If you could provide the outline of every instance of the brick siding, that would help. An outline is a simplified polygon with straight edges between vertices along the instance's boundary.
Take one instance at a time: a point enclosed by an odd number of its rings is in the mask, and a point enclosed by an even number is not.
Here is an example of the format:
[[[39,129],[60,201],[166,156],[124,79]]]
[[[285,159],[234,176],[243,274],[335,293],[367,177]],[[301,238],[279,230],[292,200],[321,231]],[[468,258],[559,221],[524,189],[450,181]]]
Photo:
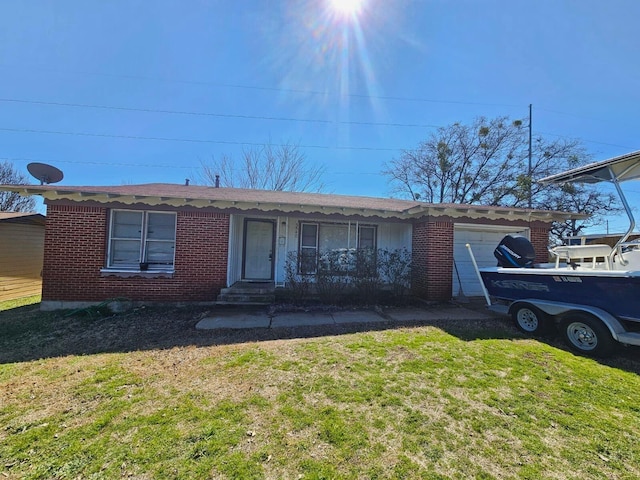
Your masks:
[[[452,219],[439,218],[437,219],[425,219],[414,224],[412,243],[413,264],[412,287],[412,293],[421,298],[432,301],[446,301],[451,299],[452,293],[453,251],[454,223]],[[536,252],[536,262],[542,263],[548,261],[548,234],[550,225],[543,222],[533,222],[527,225],[530,229],[530,236],[531,242]],[[474,221],[464,219],[469,223]],[[499,224],[494,221],[492,224]]]
[[[92,302],[121,297],[138,301],[178,302],[189,301],[213,301],[226,283],[230,216],[225,213],[189,210],[177,212],[175,271],[171,278],[125,277],[100,273],[105,266],[108,237],[108,208],[100,206],[87,206],[52,203],[48,205],[45,237],[42,300],[47,301],[85,301]],[[454,221],[448,217],[419,219],[414,225],[412,239],[413,268],[412,287],[413,294],[426,300],[445,301],[451,299],[452,285]],[[534,222],[529,225],[532,243],[537,253],[536,262],[547,262],[548,223]]]
[[[434,301],[445,301],[451,299],[452,285],[453,253],[453,222],[444,220],[427,220],[414,224],[412,243],[413,266],[412,287],[413,294],[421,298]]]
[[[120,297],[140,301],[178,302],[183,301],[212,301],[226,284],[229,222],[229,215],[220,213],[190,211],[177,213],[175,272],[171,278],[124,277],[101,274],[101,269],[105,268],[108,231],[108,209],[103,207],[92,207],[49,204],[47,211],[47,225],[45,237],[42,300],[47,301],[96,301]]]
[[[549,255],[548,251],[549,241],[549,231],[550,225],[542,222],[535,222],[530,225],[530,240],[536,253],[535,263],[544,263],[549,261]]]

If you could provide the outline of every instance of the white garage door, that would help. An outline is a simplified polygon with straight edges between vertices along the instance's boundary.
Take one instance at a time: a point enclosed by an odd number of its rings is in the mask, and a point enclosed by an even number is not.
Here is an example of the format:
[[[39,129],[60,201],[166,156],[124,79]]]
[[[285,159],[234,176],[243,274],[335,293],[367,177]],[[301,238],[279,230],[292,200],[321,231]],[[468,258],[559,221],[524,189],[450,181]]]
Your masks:
[[[470,225],[456,224],[454,228],[454,253],[453,290],[452,295],[457,296],[462,293],[466,296],[483,296],[482,288],[476,274],[468,251],[466,247],[467,243],[471,245],[478,267],[497,266],[497,261],[493,254],[494,249],[505,235],[520,235],[529,238],[529,233],[528,229],[499,226]]]

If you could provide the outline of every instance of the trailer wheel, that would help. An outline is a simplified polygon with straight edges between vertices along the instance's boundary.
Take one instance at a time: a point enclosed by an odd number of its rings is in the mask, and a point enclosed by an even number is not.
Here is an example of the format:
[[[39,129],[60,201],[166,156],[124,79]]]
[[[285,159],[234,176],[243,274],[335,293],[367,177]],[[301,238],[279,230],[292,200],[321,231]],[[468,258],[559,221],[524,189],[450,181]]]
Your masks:
[[[512,308],[511,313],[512,318],[517,328],[524,333],[531,335],[539,335],[544,333],[547,331],[549,322],[546,314],[536,307],[526,303],[516,305]]]
[[[579,353],[596,357],[605,357],[612,354],[616,343],[608,329],[600,320],[590,315],[583,313],[573,313],[568,315],[562,320],[561,325],[562,333],[568,346]]]

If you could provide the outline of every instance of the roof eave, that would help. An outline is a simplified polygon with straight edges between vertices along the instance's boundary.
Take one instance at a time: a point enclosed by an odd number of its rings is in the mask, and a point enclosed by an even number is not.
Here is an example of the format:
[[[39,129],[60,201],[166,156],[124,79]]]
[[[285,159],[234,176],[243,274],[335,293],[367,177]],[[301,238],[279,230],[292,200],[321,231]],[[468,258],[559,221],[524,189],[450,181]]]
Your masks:
[[[269,212],[320,214],[324,215],[337,214],[347,216],[379,217],[384,218],[405,218],[404,212],[396,212],[392,210],[318,205],[294,203],[245,201],[233,200],[204,199],[166,196],[131,195],[103,192],[91,192],[72,190],[61,187],[57,188],[33,186],[0,185],[0,190],[7,190],[26,195],[39,195],[48,201],[65,200],[80,202],[90,201],[104,204],[116,202],[121,204],[130,205],[143,203],[152,206],[166,205],[177,208],[186,207],[204,208],[214,206],[221,209],[234,209],[244,211],[255,210]]]
[[[455,206],[424,205],[412,208],[406,211],[408,217],[413,218],[424,216],[448,216],[454,218],[483,218],[495,220],[524,220],[529,221],[534,220],[549,221],[562,221],[571,219],[580,220],[588,218],[587,214],[553,211],[513,209],[502,207],[492,207],[467,205]]]
[[[153,206],[167,205],[176,208],[185,207],[231,209],[243,211],[254,211],[311,214],[374,217],[393,219],[411,219],[426,216],[448,216],[452,218],[483,218],[495,220],[522,220],[561,221],[569,219],[579,220],[588,218],[586,214],[532,210],[512,209],[504,207],[495,207],[464,205],[456,206],[432,204],[416,205],[401,211],[382,209],[333,206],[298,203],[268,202],[191,198],[161,195],[136,195],[67,189],[60,187],[24,185],[0,185],[0,190],[12,191],[24,195],[39,195],[48,201],[67,200],[76,202],[117,203],[126,205],[143,204]]]

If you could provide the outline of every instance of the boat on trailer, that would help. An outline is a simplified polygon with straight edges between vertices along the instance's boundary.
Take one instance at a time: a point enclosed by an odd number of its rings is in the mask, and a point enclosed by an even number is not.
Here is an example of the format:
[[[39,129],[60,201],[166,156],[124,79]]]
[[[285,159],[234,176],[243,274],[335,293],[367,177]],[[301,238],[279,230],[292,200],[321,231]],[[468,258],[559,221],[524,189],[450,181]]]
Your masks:
[[[478,268],[471,247],[467,245],[490,310],[511,315],[517,327],[526,334],[541,335],[553,327],[558,327],[570,348],[584,354],[603,357],[612,354],[617,344],[640,345],[640,243],[627,241],[635,228],[634,216],[619,183],[640,178],[640,151],[632,153],[577,168],[541,179],[540,183],[559,184],[571,182],[593,183],[608,182],[613,183],[630,222],[629,228],[613,247],[605,244],[563,245],[549,249],[554,261],[541,264],[534,264],[535,254],[529,241],[523,237],[506,236],[495,249],[494,253],[498,261],[498,267]]]

